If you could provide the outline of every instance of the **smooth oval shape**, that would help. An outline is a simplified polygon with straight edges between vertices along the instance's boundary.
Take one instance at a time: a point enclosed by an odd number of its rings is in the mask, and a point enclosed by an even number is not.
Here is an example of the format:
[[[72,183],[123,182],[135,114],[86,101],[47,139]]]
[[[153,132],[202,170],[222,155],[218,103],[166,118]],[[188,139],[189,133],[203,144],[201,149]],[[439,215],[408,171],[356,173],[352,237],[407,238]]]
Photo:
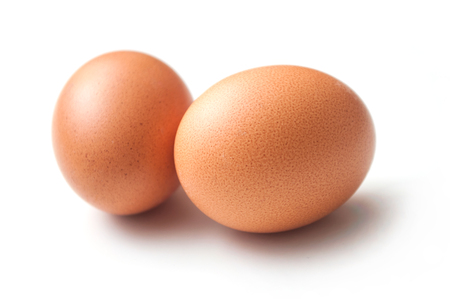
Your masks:
[[[174,165],[173,154],[174,139],[179,122],[192,101],[191,95],[179,76],[168,66],[156,58],[142,53],[127,51],[120,51],[102,55],[90,61],[80,68],[69,80],[61,92],[55,108],[52,127],[53,147],[58,164],[65,178],[70,185],[81,197],[94,206],[109,213],[123,215],[139,213],[154,207],[163,202],[179,185]]]
[[[181,121],[175,141],[175,164],[181,184],[194,204],[210,218],[228,227],[243,231],[264,233],[291,230],[311,223],[330,213],[348,200],[361,184],[369,169],[373,158],[375,146],[375,135],[373,123],[368,111],[358,96],[344,84],[331,76],[312,69],[295,66],[268,66],[249,70],[230,76],[211,87],[192,104]]]

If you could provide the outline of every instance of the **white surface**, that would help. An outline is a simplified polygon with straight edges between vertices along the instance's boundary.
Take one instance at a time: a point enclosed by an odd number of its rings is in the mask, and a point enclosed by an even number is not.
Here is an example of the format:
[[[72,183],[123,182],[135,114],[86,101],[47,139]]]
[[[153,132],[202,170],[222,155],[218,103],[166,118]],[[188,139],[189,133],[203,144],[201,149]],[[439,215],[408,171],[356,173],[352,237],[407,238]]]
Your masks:
[[[2,1],[0,5],[0,129],[1,137],[0,298],[184,298],[194,294],[198,298],[405,298],[449,298],[450,239],[449,113],[450,105],[450,24],[448,1],[340,1],[275,1],[103,1],[80,1],[69,4],[63,1]],[[74,194],[61,175],[53,155],[50,132],[53,107],[63,86],[73,72],[88,60],[103,53],[122,49],[143,51],[164,60],[182,76],[195,98],[220,79],[248,68],[274,64],[293,64],[315,68],[339,78],[359,94],[372,113],[377,133],[376,157],[366,180],[353,198],[330,216],[310,226],[286,233],[261,235],[233,231],[210,220],[193,206],[181,189],[159,208],[136,217],[114,217],[94,209]]]

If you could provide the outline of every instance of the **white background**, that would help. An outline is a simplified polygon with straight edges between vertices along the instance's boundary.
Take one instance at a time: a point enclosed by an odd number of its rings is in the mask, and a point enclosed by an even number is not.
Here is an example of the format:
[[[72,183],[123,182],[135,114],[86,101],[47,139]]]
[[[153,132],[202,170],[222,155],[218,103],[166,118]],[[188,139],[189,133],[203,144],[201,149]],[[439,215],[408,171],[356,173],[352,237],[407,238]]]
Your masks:
[[[2,1],[0,5],[0,174],[0,298],[7,298],[213,298],[449,298],[450,240],[449,144],[450,132],[450,22],[448,1],[371,1],[296,1],[192,1],[45,1]],[[290,64],[311,67],[333,75],[354,89],[366,104],[374,119],[377,135],[376,157],[365,182],[348,202],[329,216],[309,226],[286,233],[262,235],[237,232],[215,223],[196,209],[180,189],[163,205],[147,213],[132,217],[111,216],[91,207],[76,195],[64,180],[54,159],[51,141],[51,122],[54,105],[63,86],[73,72],[90,59],[106,52],[125,49],[146,52],[166,62],[178,72],[196,98],[214,83],[236,72],[265,65]]]

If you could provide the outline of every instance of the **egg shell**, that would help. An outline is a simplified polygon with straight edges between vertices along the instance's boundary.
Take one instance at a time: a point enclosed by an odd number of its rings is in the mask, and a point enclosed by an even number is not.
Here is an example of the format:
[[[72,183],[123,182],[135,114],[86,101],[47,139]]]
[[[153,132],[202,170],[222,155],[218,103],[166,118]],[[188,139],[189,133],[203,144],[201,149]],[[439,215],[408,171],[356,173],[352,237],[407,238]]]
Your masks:
[[[94,206],[109,213],[123,215],[139,213],[154,207],[164,201],[179,185],[174,165],[173,154],[174,139],[180,120],[192,101],[191,95],[179,76],[168,66],[154,57],[141,53],[129,51],[120,51],[102,55],[90,61],[80,68],[69,80],[63,89],[55,106],[52,128],[53,147],[58,164],[65,178],[70,185],[81,197]]]
[[[330,213],[348,200],[361,184],[369,169],[374,155],[375,143],[375,131],[369,112],[358,96],[342,82],[322,72],[298,66],[268,66],[245,71],[231,76],[219,82],[210,88],[194,102],[183,117],[178,130],[175,143],[175,162],[180,181],[188,196],[197,207],[212,219],[228,227],[243,231],[264,233],[291,230],[311,223]]]

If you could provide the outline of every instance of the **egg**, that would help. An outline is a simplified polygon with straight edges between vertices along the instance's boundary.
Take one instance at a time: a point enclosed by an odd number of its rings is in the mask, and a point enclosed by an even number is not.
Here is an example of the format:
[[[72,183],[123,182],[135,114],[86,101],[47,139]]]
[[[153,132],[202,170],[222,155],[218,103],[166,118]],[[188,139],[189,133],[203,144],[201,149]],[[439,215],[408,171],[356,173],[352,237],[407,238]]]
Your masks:
[[[74,73],[61,92],[54,111],[52,127],[52,137],[55,156],[61,171],[68,183],[79,196],[97,208],[106,212],[119,215],[136,214],[152,208],[163,202],[179,185],[174,165],[173,153],[174,139],[180,120],[192,101],[189,91],[179,76],[167,65],[154,57],[141,53],[130,51],[119,51],[105,54],[91,60]]]
[[[244,71],[226,78],[214,85],[193,102],[181,121],[175,140],[175,165],[182,186],[193,203],[210,218],[228,227],[241,231],[261,233],[279,232],[294,229],[311,223],[327,215],[347,201],[358,188],[366,176],[374,156],[375,144],[375,132],[371,116],[361,99],[347,86],[338,80],[320,71],[298,66],[269,66]]]

